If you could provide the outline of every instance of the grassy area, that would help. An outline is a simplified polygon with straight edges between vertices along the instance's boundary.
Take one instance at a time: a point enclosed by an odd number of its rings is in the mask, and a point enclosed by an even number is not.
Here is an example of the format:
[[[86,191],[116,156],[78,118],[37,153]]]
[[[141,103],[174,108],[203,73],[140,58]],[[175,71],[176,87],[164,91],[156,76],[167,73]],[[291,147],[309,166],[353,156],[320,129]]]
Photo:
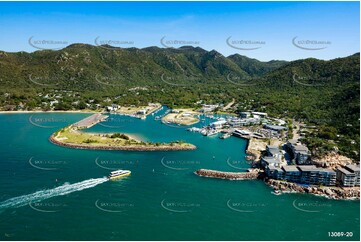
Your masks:
[[[69,144],[85,145],[92,146],[147,146],[151,147],[166,146],[191,146],[193,145],[180,141],[176,141],[168,143],[158,143],[160,142],[155,143],[139,141],[124,134],[114,133],[116,134],[106,134],[90,133],[86,133],[82,132],[75,128],[71,126],[62,129],[56,132],[55,135],[56,140]]]

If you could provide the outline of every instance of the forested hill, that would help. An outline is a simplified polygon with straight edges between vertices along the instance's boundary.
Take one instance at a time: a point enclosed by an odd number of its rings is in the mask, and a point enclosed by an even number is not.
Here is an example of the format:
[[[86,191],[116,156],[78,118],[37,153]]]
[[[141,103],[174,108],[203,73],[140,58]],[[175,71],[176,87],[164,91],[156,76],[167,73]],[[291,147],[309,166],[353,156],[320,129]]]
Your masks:
[[[63,49],[54,51],[44,50],[31,53],[22,52],[12,53],[0,51],[0,105],[2,109],[33,109],[39,107],[46,109],[83,109],[87,103],[93,109],[95,104],[106,105],[114,103],[125,105],[136,105],[151,102],[160,102],[171,107],[178,106],[196,107],[201,99],[205,103],[227,103],[235,99],[234,111],[254,110],[265,111],[274,116],[296,119],[318,125],[321,136],[309,141],[316,145],[320,137],[337,142],[345,152],[354,157],[359,157],[359,115],[360,56],[358,52],[352,56],[325,61],[311,58],[288,62],[275,60],[267,62],[263,62],[236,54],[226,57],[214,50],[208,51],[198,47],[185,46],[177,49],[169,48],[150,47],[142,49],[132,48],[125,49],[108,46],[95,46],[83,44],[73,44]],[[53,106],[49,106],[50,101],[58,100]],[[323,147],[324,143],[317,147]]]

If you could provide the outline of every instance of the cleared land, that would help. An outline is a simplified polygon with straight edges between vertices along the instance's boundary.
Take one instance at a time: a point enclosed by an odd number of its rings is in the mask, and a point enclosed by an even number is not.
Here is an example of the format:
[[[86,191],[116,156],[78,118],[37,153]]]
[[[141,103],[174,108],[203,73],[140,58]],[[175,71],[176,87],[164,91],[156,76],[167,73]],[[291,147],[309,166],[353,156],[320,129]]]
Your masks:
[[[170,113],[163,117],[162,120],[163,121],[169,122],[182,125],[191,125],[199,122],[199,119],[195,116],[201,113],[194,111],[190,109],[176,109],[175,112]]]
[[[130,107],[124,106],[120,107],[116,112],[121,114],[132,115],[137,115],[138,113],[139,112],[143,110],[147,110],[145,116],[150,114],[158,109],[162,106],[160,103],[156,103],[155,105],[141,106],[128,106]]]

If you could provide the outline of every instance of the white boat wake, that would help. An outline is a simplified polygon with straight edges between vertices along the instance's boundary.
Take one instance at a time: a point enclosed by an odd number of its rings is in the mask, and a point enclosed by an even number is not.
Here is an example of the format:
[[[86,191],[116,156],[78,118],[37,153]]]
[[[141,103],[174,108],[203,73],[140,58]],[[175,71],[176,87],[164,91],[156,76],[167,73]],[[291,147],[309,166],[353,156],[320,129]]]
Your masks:
[[[28,204],[33,202],[37,202],[57,196],[61,196],[78,191],[94,187],[107,181],[107,178],[99,178],[95,179],[90,179],[80,182],[72,184],[67,183],[61,186],[51,189],[41,190],[34,193],[13,198],[0,202],[0,211],[7,208],[16,208],[28,205]]]

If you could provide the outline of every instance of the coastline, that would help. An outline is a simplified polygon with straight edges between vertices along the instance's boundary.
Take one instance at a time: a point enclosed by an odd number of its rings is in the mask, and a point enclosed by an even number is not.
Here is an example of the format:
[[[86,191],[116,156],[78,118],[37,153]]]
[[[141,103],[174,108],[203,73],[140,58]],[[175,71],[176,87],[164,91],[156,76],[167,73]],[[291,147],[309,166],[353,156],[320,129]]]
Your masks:
[[[273,188],[276,191],[283,193],[295,193],[312,194],[312,195],[325,197],[329,199],[340,200],[360,200],[360,187],[354,187],[345,189],[338,187],[327,187],[313,186],[311,185],[307,186],[303,186],[295,183],[277,180],[269,179],[264,182],[269,186]]]

